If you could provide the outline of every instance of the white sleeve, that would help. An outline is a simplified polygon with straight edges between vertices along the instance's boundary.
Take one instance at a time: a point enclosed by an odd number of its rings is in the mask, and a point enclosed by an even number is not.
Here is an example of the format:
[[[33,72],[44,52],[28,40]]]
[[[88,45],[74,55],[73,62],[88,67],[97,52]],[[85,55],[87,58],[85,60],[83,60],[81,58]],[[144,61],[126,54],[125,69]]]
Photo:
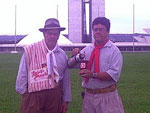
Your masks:
[[[28,73],[27,70],[27,64],[26,63],[25,52],[22,56],[20,63],[17,77],[16,82],[16,92],[18,92],[20,94],[24,94],[27,89],[28,74],[26,73]]]

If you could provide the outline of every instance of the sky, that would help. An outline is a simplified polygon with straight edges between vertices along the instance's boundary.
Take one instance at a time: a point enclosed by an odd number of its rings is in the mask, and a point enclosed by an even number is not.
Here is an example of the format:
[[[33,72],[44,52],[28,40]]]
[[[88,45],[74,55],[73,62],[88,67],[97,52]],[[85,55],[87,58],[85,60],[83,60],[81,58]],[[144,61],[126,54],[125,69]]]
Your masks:
[[[46,19],[51,17],[58,18],[60,22],[61,26],[68,28],[68,0],[0,0],[0,35],[11,35],[15,34],[15,5],[16,7],[16,22],[17,20],[16,27],[16,34],[29,34],[32,32],[37,32],[39,28],[43,28]],[[150,0],[105,0],[105,16],[110,19],[111,23],[111,28],[110,33],[133,33],[133,3],[135,7],[134,9],[135,13],[135,21],[134,32],[137,33],[144,33],[146,32],[142,29],[145,28],[150,28],[150,9],[149,4],[150,6]],[[68,29],[67,29],[62,33],[68,33]],[[58,8],[58,12],[57,14],[57,10]]]

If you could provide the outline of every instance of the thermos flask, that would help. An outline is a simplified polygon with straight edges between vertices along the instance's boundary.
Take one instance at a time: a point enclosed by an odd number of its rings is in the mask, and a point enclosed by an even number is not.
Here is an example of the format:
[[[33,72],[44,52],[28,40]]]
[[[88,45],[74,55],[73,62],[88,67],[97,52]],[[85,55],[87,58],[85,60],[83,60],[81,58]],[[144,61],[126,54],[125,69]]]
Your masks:
[[[84,58],[85,57],[84,54],[80,53],[78,53],[78,54],[72,57],[68,60],[68,67],[71,68],[72,68],[82,61]]]

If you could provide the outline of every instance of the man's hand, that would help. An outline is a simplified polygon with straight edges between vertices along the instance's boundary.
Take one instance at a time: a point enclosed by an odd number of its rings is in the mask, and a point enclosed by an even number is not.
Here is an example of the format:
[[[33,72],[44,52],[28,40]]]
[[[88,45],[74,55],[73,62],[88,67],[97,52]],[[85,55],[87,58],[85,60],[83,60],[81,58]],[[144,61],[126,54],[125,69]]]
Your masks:
[[[61,113],[66,113],[68,108],[68,104],[69,102],[64,101],[61,108]]]
[[[80,52],[80,49],[78,48],[74,48],[72,51],[72,56],[74,56]]]
[[[79,73],[81,77],[84,77],[91,78],[93,73],[89,70],[87,69],[82,69],[82,71],[81,69]]]

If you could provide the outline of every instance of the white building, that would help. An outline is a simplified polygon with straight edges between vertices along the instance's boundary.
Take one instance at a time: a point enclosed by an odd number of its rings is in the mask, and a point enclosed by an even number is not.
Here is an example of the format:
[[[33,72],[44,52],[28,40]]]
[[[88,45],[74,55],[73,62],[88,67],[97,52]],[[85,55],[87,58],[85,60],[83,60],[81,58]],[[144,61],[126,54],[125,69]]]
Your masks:
[[[84,7],[85,9],[84,5],[87,4],[88,4],[86,8],[86,13],[90,13],[85,15],[89,16],[86,19],[88,23],[89,21],[89,26],[85,27],[90,29],[87,29],[88,33],[90,33],[91,36],[91,23],[96,17],[101,16],[101,17],[105,16],[105,0],[68,0],[68,28],[69,40],[74,43],[79,43],[83,42],[83,38],[84,26],[85,23],[83,22],[85,21],[84,18]]]

